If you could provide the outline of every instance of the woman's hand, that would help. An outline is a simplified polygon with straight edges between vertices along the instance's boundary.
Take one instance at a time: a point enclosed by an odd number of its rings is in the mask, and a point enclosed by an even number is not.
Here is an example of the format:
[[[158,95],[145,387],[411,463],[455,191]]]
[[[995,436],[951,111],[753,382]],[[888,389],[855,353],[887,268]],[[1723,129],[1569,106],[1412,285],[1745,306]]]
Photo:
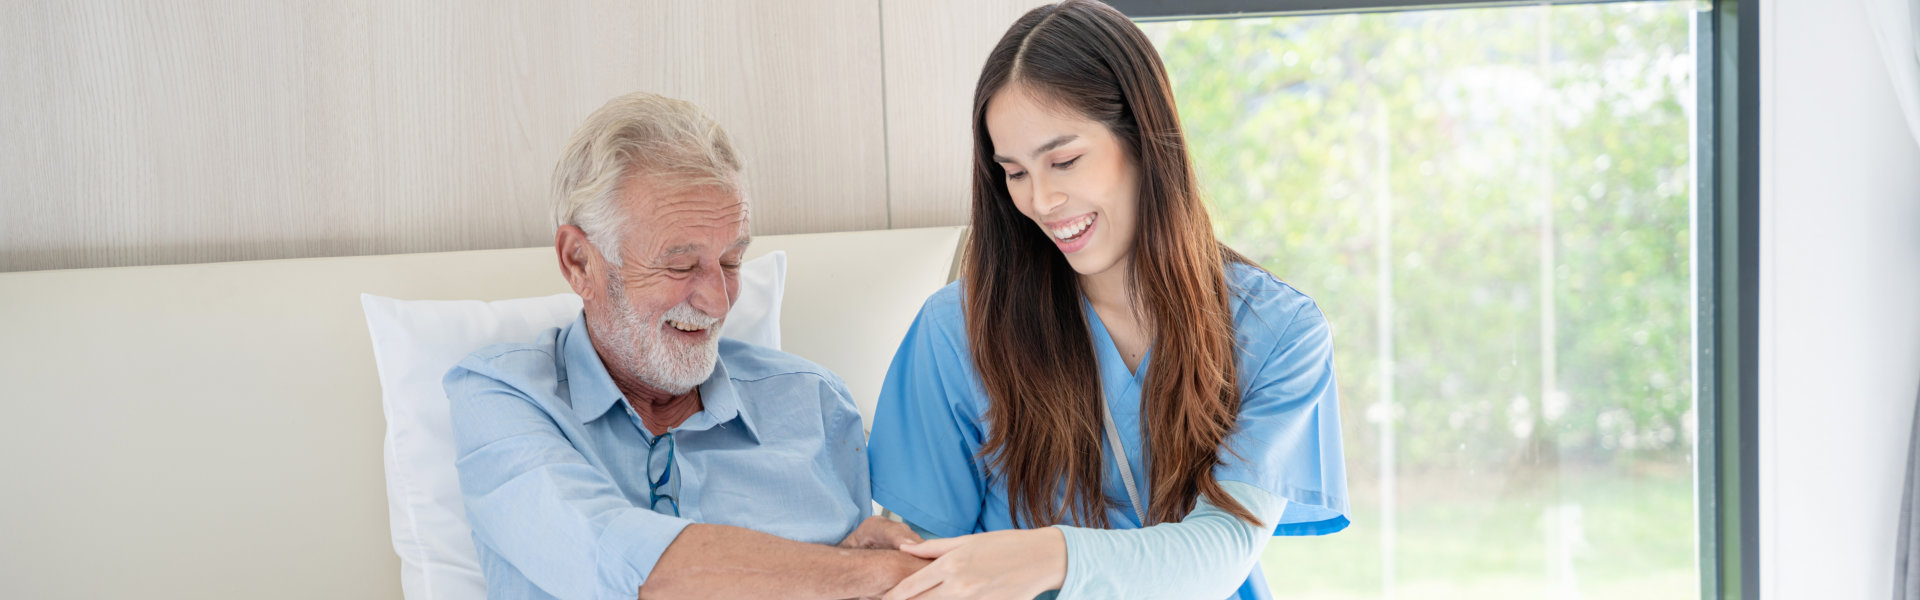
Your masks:
[[[1045,591],[1059,588],[1063,584],[1067,566],[1066,544],[1059,530],[1051,526],[1037,529],[1000,531],[934,540],[900,547],[902,551],[933,562],[897,585],[884,596],[885,600],[926,600],[972,598],[1004,598],[1029,599]]]

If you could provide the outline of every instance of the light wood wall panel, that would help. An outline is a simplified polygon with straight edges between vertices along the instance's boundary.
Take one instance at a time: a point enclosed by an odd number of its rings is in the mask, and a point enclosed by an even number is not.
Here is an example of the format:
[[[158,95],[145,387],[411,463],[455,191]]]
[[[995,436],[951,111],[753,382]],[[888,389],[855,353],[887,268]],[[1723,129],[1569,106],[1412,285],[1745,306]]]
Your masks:
[[[742,0],[509,2],[318,0],[283,2],[47,2],[0,2],[0,149],[0,271],[517,247],[551,243],[546,187],[562,144],[585,115],[613,96],[641,89],[692,100],[716,115],[741,147],[755,204],[754,229],[763,235],[888,227],[878,3],[874,0],[779,3]]]
[[[970,121],[973,90],[988,53],[1020,15],[1047,2],[1035,0],[984,0],[976,2],[952,2],[944,0],[881,0],[886,75],[889,194],[893,228],[967,224],[969,217],[971,130]]]

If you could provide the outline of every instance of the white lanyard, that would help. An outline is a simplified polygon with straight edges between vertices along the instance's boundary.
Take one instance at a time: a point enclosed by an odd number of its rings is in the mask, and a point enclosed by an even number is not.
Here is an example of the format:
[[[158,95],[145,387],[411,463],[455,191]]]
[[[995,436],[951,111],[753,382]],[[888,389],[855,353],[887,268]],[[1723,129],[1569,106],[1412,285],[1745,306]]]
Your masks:
[[[1144,527],[1148,525],[1140,498],[1122,440],[1111,414],[1111,409],[1103,392],[1101,392],[1101,403],[1103,420],[1110,447],[1120,471],[1122,480],[1132,507],[1141,526]]]

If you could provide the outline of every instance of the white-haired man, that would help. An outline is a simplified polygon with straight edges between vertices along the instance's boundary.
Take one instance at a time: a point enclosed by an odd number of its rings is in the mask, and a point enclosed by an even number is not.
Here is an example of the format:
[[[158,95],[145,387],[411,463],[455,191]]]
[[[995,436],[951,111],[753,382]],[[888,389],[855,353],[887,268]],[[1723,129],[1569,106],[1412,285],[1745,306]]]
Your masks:
[[[616,98],[590,116],[569,144],[554,177],[558,228],[555,243],[562,274],[585,303],[579,319],[530,343],[497,345],[472,354],[446,375],[463,495],[491,598],[838,598],[879,595],[926,562],[893,549],[919,539],[903,526],[872,517],[862,421],[839,377],[815,364],[778,351],[719,338],[718,331],[738,291],[737,271],[749,243],[748,206],[741,191],[739,161],[723,130],[692,104],[647,93]]]

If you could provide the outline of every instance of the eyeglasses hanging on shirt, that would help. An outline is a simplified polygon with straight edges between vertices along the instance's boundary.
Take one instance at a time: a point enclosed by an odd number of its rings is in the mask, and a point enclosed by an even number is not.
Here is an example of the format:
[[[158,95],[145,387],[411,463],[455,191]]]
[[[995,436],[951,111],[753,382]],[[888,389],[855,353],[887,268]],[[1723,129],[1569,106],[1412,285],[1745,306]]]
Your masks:
[[[629,406],[625,406],[628,415],[649,447],[647,459],[647,481],[649,485],[649,509],[659,513],[680,517],[677,501],[678,483],[673,476],[673,468],[677,443],[671,431],[652,437],[637,413]]]
[[[673,433],[669,431],[649,440],[648,469],[648,478],[651,509],[656,512],[680,517],[676,496],[677,482],[673,477],[673,469],[676,444]]]

